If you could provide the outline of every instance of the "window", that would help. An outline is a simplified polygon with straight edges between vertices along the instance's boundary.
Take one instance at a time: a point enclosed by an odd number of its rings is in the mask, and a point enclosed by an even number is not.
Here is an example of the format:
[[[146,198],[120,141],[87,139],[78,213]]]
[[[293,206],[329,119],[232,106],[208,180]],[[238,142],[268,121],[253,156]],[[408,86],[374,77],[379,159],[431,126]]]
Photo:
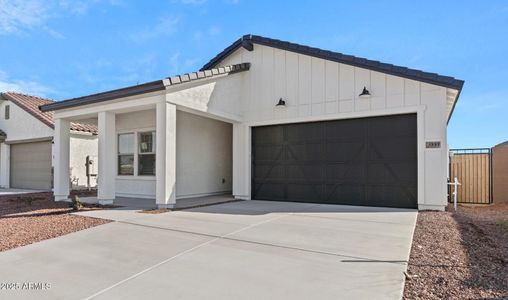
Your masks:
[[[125,134],[118,134],[118,175],[134,175],[134,154],[135,146],[134,137],[135,137],[134,133],[129,133]]]
[[[143,132],[139,133],[138,138],[138,175],[155,175],[155,132]]]
[[[7,105],[5,107],[5,120],[8,120],[10,117],[10,107],[11,106]]]
[[[155,131],[149,131],[147,132],[135,132],[118,134],[118,175],[153,176],[155,175]]]

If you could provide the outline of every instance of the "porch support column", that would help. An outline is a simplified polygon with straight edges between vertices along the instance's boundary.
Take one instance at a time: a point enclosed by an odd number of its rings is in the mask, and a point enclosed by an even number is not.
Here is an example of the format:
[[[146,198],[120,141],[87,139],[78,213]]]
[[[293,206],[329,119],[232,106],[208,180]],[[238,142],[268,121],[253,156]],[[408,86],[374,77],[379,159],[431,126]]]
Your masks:
[[[236,199],[251,200],[250,184],[251,176],[251,130],[249,126],[242,123],[234,123],[233,126],[233,195]]]
[[[10,186],[10,145],[5,143],[6,142],[2,142],[1,144],[0,142],[0,187],[3,188],[9,188]]]
[[[159,208],[173,208],[176,203],[176,105],[164,101],[156,104],[156,203]]]
[[[54,119],[54,150],[53,154],[54,180],[54,201],[68,201],[69,196],[70,176],[70,125],[70,121],[63,119]]]
[[[111,112],[99,112],[98,115],[98,200],[100,204],[112,204],[115,198],[115,181],[117,169],[116,146],[117,141],[115,125],[115,114]]]

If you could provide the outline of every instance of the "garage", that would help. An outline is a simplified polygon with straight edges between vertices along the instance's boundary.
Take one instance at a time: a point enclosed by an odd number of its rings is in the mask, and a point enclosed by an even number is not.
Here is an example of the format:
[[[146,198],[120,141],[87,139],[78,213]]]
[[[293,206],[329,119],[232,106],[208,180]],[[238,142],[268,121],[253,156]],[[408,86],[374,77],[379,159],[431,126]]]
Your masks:
[[[12,188],[39,189],[48,190],[52,188],[51,155],[51,142],[47,141],[43,142],[38,142],[14,144],[11,145],[10,178]]]
[[[252,199],[261,200],[304,202],[410,208],[417,208],[417,137],[416,114],[408,114],[378,117],[265,126],[252,128]]]

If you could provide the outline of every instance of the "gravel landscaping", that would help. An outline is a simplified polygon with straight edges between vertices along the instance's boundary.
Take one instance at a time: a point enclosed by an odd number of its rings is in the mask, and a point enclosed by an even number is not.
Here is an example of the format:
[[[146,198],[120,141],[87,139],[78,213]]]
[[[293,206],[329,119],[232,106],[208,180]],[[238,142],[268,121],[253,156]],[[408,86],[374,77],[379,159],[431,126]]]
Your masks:
[[[508,203],[495,205],[471,207],[460,206],[455,214],[452,207],[449,212],[420,212],[418,218],[413,240],[404,293],[404,299],[508,299],[508,226]]]
[[[53,194],[49,192],[40,193],[0,196],[0,251],[4,251],[10,249],[26,245],[43,240],[48,239],[110,222],[107,220],[71,215],[72,210],[67,202],[57,202],[53,201]],[[87,196],[92,195],[95,192],[81,191],[71,193],[74,195]],[[99,206],[85,205],[82,210],[102,209]]]

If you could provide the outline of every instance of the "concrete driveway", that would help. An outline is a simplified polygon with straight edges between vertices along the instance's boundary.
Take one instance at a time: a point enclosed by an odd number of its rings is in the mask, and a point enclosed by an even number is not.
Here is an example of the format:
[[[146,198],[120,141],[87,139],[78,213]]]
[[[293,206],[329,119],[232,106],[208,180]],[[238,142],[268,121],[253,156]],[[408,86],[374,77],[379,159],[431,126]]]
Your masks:
[[[404,278],[417,212],[413,210],[259,201],[243,201],[155,215],[132,213],[129,218],[46,241],[0,253],[0,283],[20,283],[31,282],[49,284],[45,290],[0,290],[0,298],[75,299],[301,299],[401,299]]]

